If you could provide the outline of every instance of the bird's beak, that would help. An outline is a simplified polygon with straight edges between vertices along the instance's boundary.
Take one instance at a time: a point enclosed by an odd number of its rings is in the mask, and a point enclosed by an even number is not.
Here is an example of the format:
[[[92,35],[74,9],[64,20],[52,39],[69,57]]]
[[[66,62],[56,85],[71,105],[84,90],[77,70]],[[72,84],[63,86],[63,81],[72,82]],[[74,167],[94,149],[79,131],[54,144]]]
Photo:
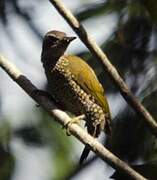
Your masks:
[[[65,41],[69,43],[75,39],[77,38],[75,37],[67,37],[63,39],[65,40]]]
[[[68,37],[70,42],[76,39],[76,37]]]

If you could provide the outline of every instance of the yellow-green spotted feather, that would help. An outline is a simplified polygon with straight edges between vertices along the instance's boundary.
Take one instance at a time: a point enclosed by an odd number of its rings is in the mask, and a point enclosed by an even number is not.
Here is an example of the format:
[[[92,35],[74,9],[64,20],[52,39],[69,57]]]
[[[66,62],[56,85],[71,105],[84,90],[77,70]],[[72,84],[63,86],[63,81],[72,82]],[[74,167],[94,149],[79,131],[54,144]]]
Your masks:
[[[111,119],[111,117],[108,103],[104,93],[104,90],[102,86],[99,82],[94,72],[90,66],[80,58],[76,56],[71,55],[65,56],[64,57],[64,58],[68,58],[69,62],[68,68],[72,73],[74,77],[76,82],[82,87],[87,94],[91,94],[95,99],[99,105],[103,108],[103,112],[104,110],[105,114],[107,114],[109,119]]]

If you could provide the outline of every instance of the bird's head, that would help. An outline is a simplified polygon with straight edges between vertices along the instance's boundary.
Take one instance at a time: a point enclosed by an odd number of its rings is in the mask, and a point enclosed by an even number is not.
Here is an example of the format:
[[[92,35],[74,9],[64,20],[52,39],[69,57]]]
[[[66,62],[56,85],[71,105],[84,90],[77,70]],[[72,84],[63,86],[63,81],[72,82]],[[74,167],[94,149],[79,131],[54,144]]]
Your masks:
[[[58,58],[63,55],[70,42],[74,40],[75,39],[77,38],[75,37],[69,37],[63,32],[58,31],[54,30],[53,31],[49,31],[44,37],[42,51],[42,59],[53,57],[51,58]]]

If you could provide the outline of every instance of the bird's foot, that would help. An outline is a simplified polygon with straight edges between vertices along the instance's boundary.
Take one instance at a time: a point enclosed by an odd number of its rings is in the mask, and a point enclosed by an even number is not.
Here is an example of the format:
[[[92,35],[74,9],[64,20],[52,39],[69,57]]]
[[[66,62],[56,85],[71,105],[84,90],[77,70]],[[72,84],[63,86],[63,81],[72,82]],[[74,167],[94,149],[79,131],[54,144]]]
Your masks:
[[[69,137],[71,135],[70,131],[69,126],[74,123],[79,125],[80,120],[84,120],[85,116],[86,115],[81,115],[73,118],[67,123],[62,127],[65,128],[66,128],[66,133]]]

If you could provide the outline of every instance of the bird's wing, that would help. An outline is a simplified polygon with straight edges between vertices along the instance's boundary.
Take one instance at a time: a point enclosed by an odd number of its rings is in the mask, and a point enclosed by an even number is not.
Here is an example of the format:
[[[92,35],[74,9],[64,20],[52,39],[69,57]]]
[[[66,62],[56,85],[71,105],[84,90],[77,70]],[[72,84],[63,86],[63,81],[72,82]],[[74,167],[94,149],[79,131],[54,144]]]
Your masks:
[[[102,86],[99,82],[94,72],[90,66],[80,58],[76,56],[68,55],[70,56],[64,56],[64,58],[68,58],[69,62],[68,68],[72,73],[74,76],[75,80],[82,88],[87,94],[91,94],[95,99],[97,102],[103,109],[106,114],[108,114],[110,120],[110,112],[108,103],[106,98],[104,94],[104,90]]]

